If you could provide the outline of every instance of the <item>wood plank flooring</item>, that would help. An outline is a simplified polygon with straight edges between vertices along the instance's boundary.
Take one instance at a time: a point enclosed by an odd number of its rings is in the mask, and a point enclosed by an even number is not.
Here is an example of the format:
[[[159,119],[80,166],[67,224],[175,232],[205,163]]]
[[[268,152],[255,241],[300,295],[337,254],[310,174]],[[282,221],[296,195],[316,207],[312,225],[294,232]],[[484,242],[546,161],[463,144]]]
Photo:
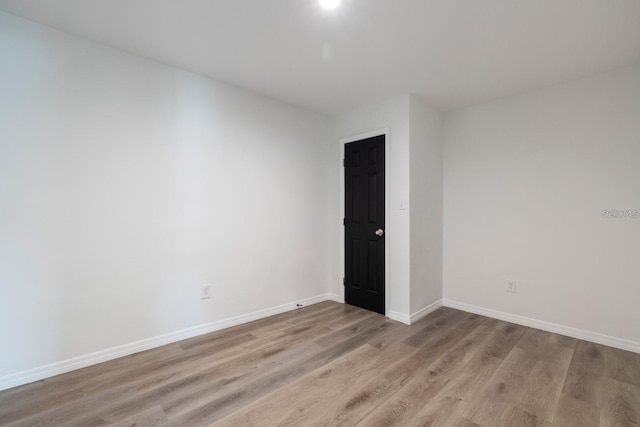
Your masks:
[[[0,392],[0,425],[15,426],[455,426],[640,426],[640,355],[443,307],[409,327],[374,313],[343,304],[326,302],[289,312]]]

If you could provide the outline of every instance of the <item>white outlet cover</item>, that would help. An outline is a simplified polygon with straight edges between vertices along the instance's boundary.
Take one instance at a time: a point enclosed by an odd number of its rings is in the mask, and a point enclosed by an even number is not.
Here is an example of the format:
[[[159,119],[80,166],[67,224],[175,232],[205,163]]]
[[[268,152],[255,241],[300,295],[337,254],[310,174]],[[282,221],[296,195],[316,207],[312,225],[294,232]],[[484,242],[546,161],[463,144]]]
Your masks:
[[[201,289],[201,299],[209,299],[211,298],[211,294],[210,289],[211,291],[211,285],[206,284],[208,285],[203,285]]]

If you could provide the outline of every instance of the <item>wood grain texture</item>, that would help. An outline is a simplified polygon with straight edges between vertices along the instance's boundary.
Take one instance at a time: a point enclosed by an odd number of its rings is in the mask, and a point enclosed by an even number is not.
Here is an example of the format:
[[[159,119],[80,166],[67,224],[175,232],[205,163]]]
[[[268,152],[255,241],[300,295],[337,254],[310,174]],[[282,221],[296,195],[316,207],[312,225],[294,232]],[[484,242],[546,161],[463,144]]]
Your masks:
[[[559,427],[598,427],[600,424],[600,412],[597,407],[590,404],[584,401],[573,398],[569,396],[563,395],[558,405],[557,411],[555,415],[553,425]]]
[[[577,346],[569,368],[563,390],[563,394],[572,398],[589,403],[593,405],[598,405],[600,388],[600,384],[604,371],[605,359],[605,347],[596,344],[585,342],[580,342]]]
[[[443,307],[409,326],[358,308],[332,302],[322,303],[241,325],[0,392],[0,426],[219,426],[456,426],[465,427],[512,426],[636,426],[640,424],[640,355]]]

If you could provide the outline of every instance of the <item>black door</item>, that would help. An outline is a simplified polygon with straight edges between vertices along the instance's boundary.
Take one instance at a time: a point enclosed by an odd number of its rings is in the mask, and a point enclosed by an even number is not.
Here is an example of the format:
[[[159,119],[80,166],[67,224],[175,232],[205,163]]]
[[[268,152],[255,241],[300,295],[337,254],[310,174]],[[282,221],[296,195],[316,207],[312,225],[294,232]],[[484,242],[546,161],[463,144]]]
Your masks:
[[[385,315],[385,238],[384,234],[385,216],[385,136],[383,135],[345,144],[345,302],[380,313]]]

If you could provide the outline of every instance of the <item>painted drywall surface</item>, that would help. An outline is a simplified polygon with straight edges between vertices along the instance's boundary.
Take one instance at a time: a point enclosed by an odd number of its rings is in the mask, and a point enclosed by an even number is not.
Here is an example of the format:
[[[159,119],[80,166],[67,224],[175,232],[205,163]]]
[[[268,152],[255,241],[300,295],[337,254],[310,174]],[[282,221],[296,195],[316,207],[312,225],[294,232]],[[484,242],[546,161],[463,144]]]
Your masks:
[[[603,218],[603,209],[640,211],[640,65],[584,80],[449,113],[444,118],[444,295],[446,299],[624,339],[640,343],[640,317],[638,309],[640,298],[640,218]],[[507,280],[517,281],[517,294],[505,293]]]
[[[424,308],[442,299],[442,240],[443,236],[442,215],[442,203],[443,197],[442,188],[442,114],[412,95],[410,99],[410,198],[411,202],[410,221],[410,280],[411,284],[410,301],[411,313],[414,314]]]
[[[390,310],[406,316],[410,314],[409,297],[409,261],[409,145],[409,95],[404,95],[390,100],[344,114],[333,118],[334,134],[337,140],[389,127],[389,157],[386,162],[386,173],[390,175],[390,212],[389,225],[385,235],[389,240],[390,252],[390,284]],[[344,294],[342,279],[344,268],[344,252],[342,219],[343,215],[342,209],[344,196],[344,191],[338,179],[334,179],[334,185],[337,190],[336,203],[332,208],[335,233],[332,240],[340,250],[335,252],[331,270],[333,278],[331,292],[340,295]],[[338,144],[335,163],[335,178],[341,175],[342,160]]]
[[[330,192],[328,181],[334,146],[326,118],[211,81],[205,78],[84,41],[0,12],[0,336],[0,376],[108,348],[322,294],[329,290],[329,223],[326,209]],[[211,283],[213,298],[200,300],[200,285]]]

